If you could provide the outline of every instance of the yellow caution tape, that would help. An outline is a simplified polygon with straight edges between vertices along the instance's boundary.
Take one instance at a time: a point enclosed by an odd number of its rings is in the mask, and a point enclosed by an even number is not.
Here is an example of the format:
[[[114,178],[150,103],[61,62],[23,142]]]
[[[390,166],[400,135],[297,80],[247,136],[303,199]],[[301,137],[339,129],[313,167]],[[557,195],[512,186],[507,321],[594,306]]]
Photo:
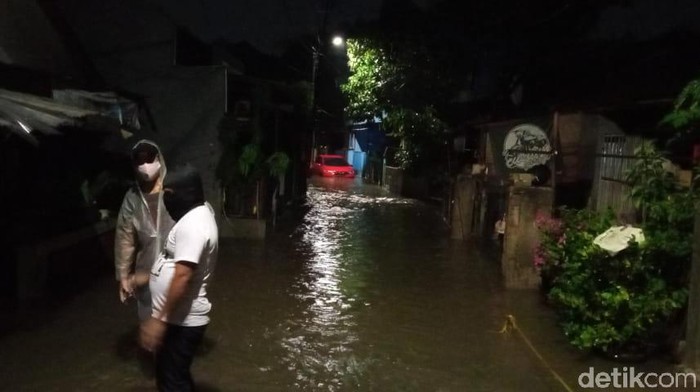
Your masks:
[[[527,337],[517,325],[514,315],[507,315],[503,328],[498,332],[504,334],[508,334],[512,331],[516,331],[536,357],[541,361],[544,366],[553,376],[564,388],[568,392],[574,392],[573,390],[563,379],[548,363],[544,358],[538,351]]]

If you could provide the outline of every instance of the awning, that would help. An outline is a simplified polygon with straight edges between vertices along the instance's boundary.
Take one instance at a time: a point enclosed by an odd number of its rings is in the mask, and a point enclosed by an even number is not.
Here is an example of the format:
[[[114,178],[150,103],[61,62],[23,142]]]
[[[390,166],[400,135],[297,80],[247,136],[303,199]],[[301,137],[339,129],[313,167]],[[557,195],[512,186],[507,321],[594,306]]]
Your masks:
[[[96,111],[81,108],[61,103],[53,99],[8,90],[0,89],[0,126],[18,135],[25,140],[35,145],[39,143],[34,134],[37,132],[48,135],[56,135],[62,133],[57,129],[65,127],[78,127],[100,132],[111,133],[120,130],[119,122]]]
[[[59,103],[97,112],[103,115],[117,120],[123,128],[133,130],[139,130],[141,127],[139,120],[139,108],[137,103],[129,99],[125,98],[114,92],[109,91],[101,92],[90,92],[82,90],[65,89],[63,90],[53,90],[53,98]]]

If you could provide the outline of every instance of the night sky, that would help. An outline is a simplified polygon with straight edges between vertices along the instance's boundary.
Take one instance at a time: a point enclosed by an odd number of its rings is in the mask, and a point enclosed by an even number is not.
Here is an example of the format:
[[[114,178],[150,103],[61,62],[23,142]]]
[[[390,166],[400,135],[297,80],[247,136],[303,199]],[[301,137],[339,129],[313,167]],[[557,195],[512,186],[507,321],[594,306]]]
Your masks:
[[[382,16],[400,19],[405,5],[411,2],[426,11],[426,17],[430,17],[430,7],[442,0],[351,0],[264,0],[248,1],[224,0],[153,0],[178,24],[185,27],[205,42],[212,42],[219,39],[233,43],[247,41],[261,51],[279,55],[291,46],[299,43],[320,30],[325,10],[327,10],[326,37],[338,33],[351,32],[353,27],[368,21],[377,21]],[[651,40],[675,31],[692,31],[700,33],[700,0],[630,0],[611,2],[587,27],[583,41],[596,42],[613,41],[622,45]],[[482,76],[478,90],[487,94],[499,83],[495,79],[503,69],[503,63],[517,64],[525,58],[530,62],[546,64],[547,59],[530,54],[526,46],[517,45],[509,49],[523,47],[512,53],[502,53],[494,60],[482,54]],[[573,1],[551,2],[553,8],[547,18],[570,12],[577,2]],[[467,7],[470,2],[492,2],[506,6],[515,4],[506,0],[464,0],[464,8],[481,9],[477,7]],[[538,89],[554,101],[563,99],[548,93],[546,89]],[[576,73],[572,78],[576,80],[585,80]],[[539,2],[539,10],[547,2]],[[530,69],[540,68],[530,63]],[[577,91],[576,96],[585,95]]]
[[[690,30],[700,32],[700,25],[698,21],[700,17],[700,1],[694,0],[635,0],[630,2],[630,6],[611,6],[601,16],[592,34],[592,38],[617,39],[631,39],[644,40],[675,30]]]
[[[186,26],[203,40],[209,42],[219,38],[234,42],[245,40],[267,52],[278,52],[296,38],[315,32],[320,28],[324,10],[328,3],[328,34],[342,32],[343,28],[358,22],[378,19],[383,0],[259,0],[246,2],[227,0],[156,0],[176,23]],[[645,40],[673,30],[684,29],[700,31],[700,0],[632,0],[624,6],[614,4],[601,14],[598,24],[591,29],[590,39],[618,39]],[[412,0],[416,4],[425,9],[440,0]],[[562,2],[562,7],[566,7],[566,2]]]
[[[326,0],[261,0],[251,1],[211,0],[156,0],[169,14],[176,23],[186,26],[206,42],[221,38],[233,42],[248,41],[263,51],[276,52],[281,50],[294,39],[317,31],[321,27]],[[329,34],[336,32],[341,26],[377,18],[382,4],[382,0],[329,0],[328,26],[327,30]]]

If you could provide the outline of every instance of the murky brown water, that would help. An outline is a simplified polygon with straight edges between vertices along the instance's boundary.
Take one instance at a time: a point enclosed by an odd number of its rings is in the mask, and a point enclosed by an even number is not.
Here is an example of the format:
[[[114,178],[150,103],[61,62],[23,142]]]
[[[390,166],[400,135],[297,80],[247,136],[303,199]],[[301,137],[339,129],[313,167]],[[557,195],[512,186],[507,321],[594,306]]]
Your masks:
[[[572,352],[556,327],[551,311],[541,305],[534,292],[508,292],[502,289],[497,262],[472,246],[447,239],[445,224],[435,208],[413,200],[393,197],[376,187],[362,185],[357,181],[316,179],[309,190],[311,208],[298,228],[282,221],[276,233],[264,243],[251,241],[222,241],[217,273],[211,292],[214,308],[205,346],[194,365],[195,378],[203,391],[559,391],[564,389],[519,338],[498,333],[508,313],[515,313],[547,360],[574,386],[577,373],[598,360]],[[116,303],[116,284],[107,277],[54,312],[40,314],[18,331],[0,339],[0,391],[150,391],[154,382],[137,362],[131,329],[135,324],[135,310]]]
[[[250,247],[249,243],[229,244],[225,254],[234,255],[235,263],[228,265],[222,259],[216,293],[225,298],[219,302],[210,336],[217,340],[216,355],[235,365],[229,367],[203,366],[204,373],[217,374],[211,383],[217,385],[238,385],[242,390],[415,391],[515,390],[528,375],[499,379],[502,364],[521,367],[521,348],[496,333],[504,321],[503,297],[497,265],[462,244],[447,239],[445,224],[435,208],[412,200],[392,197],[375,187],[331,179],[315,181],[309,193],[311,208],[298,229],[262,247]],[[525,368],[532,361],[526,357]]]

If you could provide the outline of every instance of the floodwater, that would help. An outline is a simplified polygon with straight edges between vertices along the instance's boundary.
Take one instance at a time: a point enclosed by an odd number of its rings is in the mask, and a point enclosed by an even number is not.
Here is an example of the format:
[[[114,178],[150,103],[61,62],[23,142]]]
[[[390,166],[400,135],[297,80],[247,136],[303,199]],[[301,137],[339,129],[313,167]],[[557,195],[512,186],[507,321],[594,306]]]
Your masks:
[[[309,210],[297,221],[281,221],[268,241],[222,241],[219,261],[211,293],[214,308],[204,347],[194,361],[193,372],[201,391],[560,391],[576,385],[577,375],[591,366],[601,368],[615,366],[570,349],[557,328],[551,310],[542,304],[535,291],[509,291],[502,289],[499,265],[494,255],[472,244],[449,240],[446,225],[435,207],[417,201],[392,196],[381,189],[345,179],[314,179],[309,189]],[[106,277],[59,308],[24,319],[17,330],[0,338],[0,391],[131,391],[152,390],[152,372],[138,357],[134,342],[135,308],[118,304],[116,283]],[[517,332],[499,333],[509,313],[515,316],[530,345]]]

